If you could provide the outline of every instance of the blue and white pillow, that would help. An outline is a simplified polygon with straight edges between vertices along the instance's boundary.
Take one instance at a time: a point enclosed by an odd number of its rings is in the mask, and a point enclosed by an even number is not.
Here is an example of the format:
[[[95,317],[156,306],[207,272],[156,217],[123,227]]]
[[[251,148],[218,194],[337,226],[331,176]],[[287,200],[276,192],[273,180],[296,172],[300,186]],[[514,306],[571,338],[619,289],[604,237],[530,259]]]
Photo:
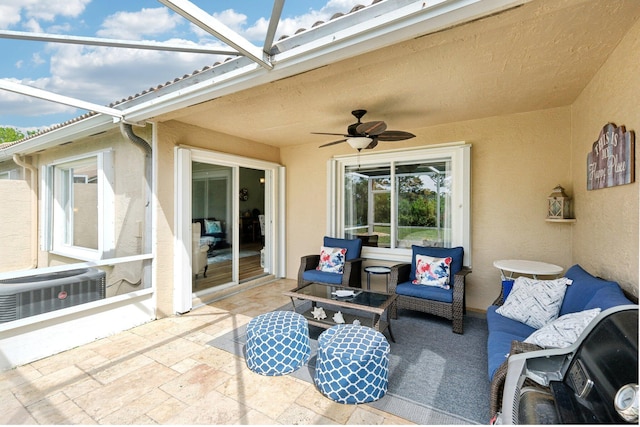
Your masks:
[[[526,324],[531,327],[538,329],[544,326],[557,318],[562,304],[567,287],[573,282],[565,277],[552,280],[538,280],[520,276],[516,278],[511,291],[502,306],[497,309],[496,313],[500,314],[506,317]]]
[[[593,308],[595,309],[586,310],[579,312],[569,313],[562,316],[544,326],[533,333],[523,342],[527,343],[532,343],[544,348],[565,348],[576,342],[579,337],[592,320],[600,313],[601,308]]]
[[[325,272],[344,274],[343,273],[347,248],[340,248],[328,247],[322,246],[321,249],[319,265],[315,269]]]

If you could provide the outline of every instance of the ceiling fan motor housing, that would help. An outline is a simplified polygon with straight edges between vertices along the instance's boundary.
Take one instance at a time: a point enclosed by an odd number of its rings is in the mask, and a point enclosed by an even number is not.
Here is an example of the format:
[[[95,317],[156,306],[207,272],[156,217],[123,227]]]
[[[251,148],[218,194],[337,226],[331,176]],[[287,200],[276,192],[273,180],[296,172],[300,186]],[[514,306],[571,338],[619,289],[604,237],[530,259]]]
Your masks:
[[[348,126],[348,134],[352,136],[360,136],[361,134],[357,132],[357,126],[362,123],[360,119],[365,115],[367,111],[363,110],[359,109],[361,110],[354,110],[352,111],[352,115],[356,117],[358,121]]]

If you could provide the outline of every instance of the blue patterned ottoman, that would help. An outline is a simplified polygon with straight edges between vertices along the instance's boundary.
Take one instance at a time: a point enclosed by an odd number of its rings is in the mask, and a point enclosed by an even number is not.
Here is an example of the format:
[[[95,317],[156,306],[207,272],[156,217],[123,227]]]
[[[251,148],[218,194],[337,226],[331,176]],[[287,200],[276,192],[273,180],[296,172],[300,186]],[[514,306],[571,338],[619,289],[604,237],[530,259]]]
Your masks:
[[[308,323],[306,319],[301,315],[292,311],[274,311],[257,316],[250,321],[246,330],[246,361],[248,368],[257,373],[269,376],[283,375],[295,371],[308,361],[310,354]]]
[[[383,334],[368,327],[349,324],[339,324],[328,329],[319,336],[315,376],[315,384],[324,395],[336,402],[350,404],[371,402],[383,397],[387,390],[390,346]]]

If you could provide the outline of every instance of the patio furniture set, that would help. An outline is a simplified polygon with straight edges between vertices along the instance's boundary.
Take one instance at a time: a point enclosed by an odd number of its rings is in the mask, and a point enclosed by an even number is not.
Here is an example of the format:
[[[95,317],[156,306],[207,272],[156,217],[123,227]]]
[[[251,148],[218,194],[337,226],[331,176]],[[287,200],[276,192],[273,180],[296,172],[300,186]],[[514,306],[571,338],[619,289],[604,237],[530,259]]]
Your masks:
[[[281,375],[297,369],[309,360],[308,324],[328,328],[319,337],[314,383],[324,395],[339,403],[365,403],[381,398],[387,391],[390,346],[383,333],[387,331],[392,342],[391,318],[397,318],[398,308],[420,311],[452,320],[453,333],[463,334],[463,319],[466,309],[464,292],[466,275],[472,271],[463,266],[464,248],[448,248],[412,246],[412,263],[402,263],[389,267],[368,269],[367,290],[361,288],[362,259],[360,255],[362,241],[358,239],[338,239],[325,237],[320,255],[302,256],[298,277],[298,287],[283,293],[291,298],[294,311],[268,313],[251,320],[247,332],[247,363],[253,371],[266,375]],[[508,373],[510,356],[542,349],[547,346],[530,340],[540,331],[536,339],[548,339],[547,326],[530,324],[537,319],[537,307],[545,315],[556,313],[550,319],[551,327],[555,318],[560,322],[570,317],[568,327],[560,325],[555,329],[575,331],[573,342],[599,312],[615,306],[635,304],[623,294],[618,284],[594,277],[577,265],[569,269],[563,277],[550,280],[538,280],[538,276],[560,276],[562,268],[553,264],[519,260],[501,260],[494,263],[501,273],[503,284],[501,295],[487,311],[488,335],[487,345],[489,376],[491,382],[490,409],[492,417],[500,411],[505,379]],[[387,292],[370,291],[370,274],[387,274]],[[551,295],[548,306],[540,299],[540,295]],[[519,277],[514,280],[513,273],[530,275],[534,278]],[[575,328],[576,316],[580,317],[581,330]],[[592,312],[596,313],[586,320],[580,316]],[[305,306],[300,314],[295,311]],[[548,288],[535,290],[542,285]],[[296,301],[306,302],[296,305]]]
[[[248,323],[246,335],[246,363],[250,370],[263,375],[286,375],[308,363],[310,352],[308,324],[327,329],[319,335],[314,381],[320,392],[334,401],[347,404],[365,403],[380,399],[387,392],[390,346],[383,332],[388,331],[389,337],[394,342],[390,316],[397,318],[397,306],[426,312],[453,320],[453,332],[462,333],[462,317],[464,313],[464,279],[470,270],[463,267],[463,248],[430,248],[413,246],[412,262],[391,267],[365,269],[366,274],[387,274],[388,292],[375,292],[361,287],[362,260],[361,256],[362,240],[325,237],[320,255],[302,256],[297,288],[283,293],[292,299],[293,311],[276,311],[257,316]],[[417,291],[411,288],[425,288]]]

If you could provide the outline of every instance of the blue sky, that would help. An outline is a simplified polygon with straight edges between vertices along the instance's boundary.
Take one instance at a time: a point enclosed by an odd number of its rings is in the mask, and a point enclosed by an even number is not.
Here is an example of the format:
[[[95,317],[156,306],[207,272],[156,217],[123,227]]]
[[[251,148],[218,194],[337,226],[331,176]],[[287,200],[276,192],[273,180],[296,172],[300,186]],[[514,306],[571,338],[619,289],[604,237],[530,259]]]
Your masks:
[[[199,54],[174,53],[143,50],[97,47],[14,40],[0,38],[0,50],[3,54],[3,60],[0,64],[0,78],[99,104],[106,105],[204,67],[226,58]],[[116,39],[158,41],[224,47],[222,43],[210,36],[155,0],[11,0],[0,3],[0,30],[36,32]],[[87,112],[69,107],[0,90],[0,126],[12,126],[24,131],[54,125],[78,116]],[[211,14],[258,46],[262,46],[273,4],[272,0],[191,0],[198,6]],[[283,34],[292,35],[298,28],[309,28],[315,21],[326,21],[336,12],[346,13],[356,4],[370,5],[371,0],[289,0],[285,3],[276,38]]]

